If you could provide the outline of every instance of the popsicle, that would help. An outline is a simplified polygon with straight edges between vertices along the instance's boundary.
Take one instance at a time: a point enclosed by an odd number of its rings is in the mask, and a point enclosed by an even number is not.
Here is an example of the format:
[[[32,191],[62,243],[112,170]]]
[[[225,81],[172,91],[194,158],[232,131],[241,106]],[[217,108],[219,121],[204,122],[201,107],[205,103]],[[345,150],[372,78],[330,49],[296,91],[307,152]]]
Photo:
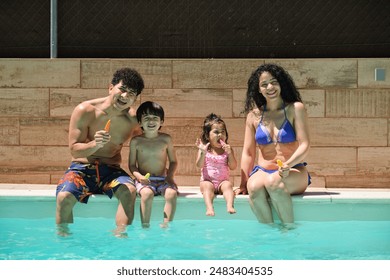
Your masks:
[[[147,173],[144,177],[146,178],[144,179],[149,179],[150,175],[150,173]]]
[[[226,144],[221,138],[219,141],[221,144],[222,145],[226,145]]]
[[[107,132],[109,132],[111,123],[111,120],[109,119],[106,124],[104,130]]]
[[[280,159],[276,159],[278,160],[276,161],[278,166],[281,167],[283,167],[283,163]]]

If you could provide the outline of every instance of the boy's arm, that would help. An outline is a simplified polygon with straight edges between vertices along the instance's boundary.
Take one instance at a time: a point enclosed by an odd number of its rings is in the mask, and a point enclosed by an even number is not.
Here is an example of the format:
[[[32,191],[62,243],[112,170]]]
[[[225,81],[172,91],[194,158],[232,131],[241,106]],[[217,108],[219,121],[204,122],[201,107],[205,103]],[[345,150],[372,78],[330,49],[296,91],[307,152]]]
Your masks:
[[[136,141],[137,143],[136,137],[131,139],[130,144],[129,156],[128,167],[130,171],[137,179],[137,180],[142,176],[139,172],[137,167],[137,163],[136,158],[137,160],[137,156]]]

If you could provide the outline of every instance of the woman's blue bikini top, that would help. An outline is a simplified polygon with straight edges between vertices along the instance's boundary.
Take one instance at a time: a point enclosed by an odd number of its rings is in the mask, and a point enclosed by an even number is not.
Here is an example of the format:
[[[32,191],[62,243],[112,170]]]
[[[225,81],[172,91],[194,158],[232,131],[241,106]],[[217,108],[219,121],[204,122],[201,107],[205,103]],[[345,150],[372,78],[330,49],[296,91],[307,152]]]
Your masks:
[[[284,113],[285,117],[285,119],[279,130],[276,141],[278,142],[276,143],[288,143],[296,141],[296,137],[294,129],[292,125],[289,121],[286,114],[285,106],[283,106]],[[266,127],[262,124],[264,112],[266,110],[266,106],[264,104],[264,109],[258,126],[256,130],[255,138],[256,142],[260,145],[265,145],[269,144],[274,143]]]

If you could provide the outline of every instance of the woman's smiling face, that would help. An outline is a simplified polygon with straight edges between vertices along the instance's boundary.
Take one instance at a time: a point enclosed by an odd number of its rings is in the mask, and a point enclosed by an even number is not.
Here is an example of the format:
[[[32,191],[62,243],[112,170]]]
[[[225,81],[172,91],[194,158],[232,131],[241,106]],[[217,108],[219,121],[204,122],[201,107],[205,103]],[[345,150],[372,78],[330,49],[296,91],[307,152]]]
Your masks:
[[[271,99],[280,96],[281,90],[280,84],[279,83],[276,78],[275,78],[268,72],[264,72],[260,75],[259,80],[259,88],[262,95],[267,99]]]

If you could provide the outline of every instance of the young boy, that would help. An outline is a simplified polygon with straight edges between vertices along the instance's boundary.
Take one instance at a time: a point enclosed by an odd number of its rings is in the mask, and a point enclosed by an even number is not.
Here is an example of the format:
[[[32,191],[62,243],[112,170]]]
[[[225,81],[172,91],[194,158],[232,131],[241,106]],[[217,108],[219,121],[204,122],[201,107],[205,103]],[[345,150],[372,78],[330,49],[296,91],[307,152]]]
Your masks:
[[[141,104],[136,113],[137,119],[143,131],[143,134],[133,138],[130,143],[129,169],[136,178],[136,185],[137,191],[141,198],[140,206],[142,226],[146,228],[150,226],[150,221],[153,199],[155,195],[163,195],[165,199],[164,216],[162,227],[168,226],[168,222],[173,220],[176,208],[177,192],[177,186],[173,179],[177,166],[177,162],[176,155],[174,150],[171,136],[167,134],[159,132],[159,130],[164,121],[164,110],[160,105],[154,102],[148,101]],[[167,159],[169,161],[168,170],[166,167]]]

